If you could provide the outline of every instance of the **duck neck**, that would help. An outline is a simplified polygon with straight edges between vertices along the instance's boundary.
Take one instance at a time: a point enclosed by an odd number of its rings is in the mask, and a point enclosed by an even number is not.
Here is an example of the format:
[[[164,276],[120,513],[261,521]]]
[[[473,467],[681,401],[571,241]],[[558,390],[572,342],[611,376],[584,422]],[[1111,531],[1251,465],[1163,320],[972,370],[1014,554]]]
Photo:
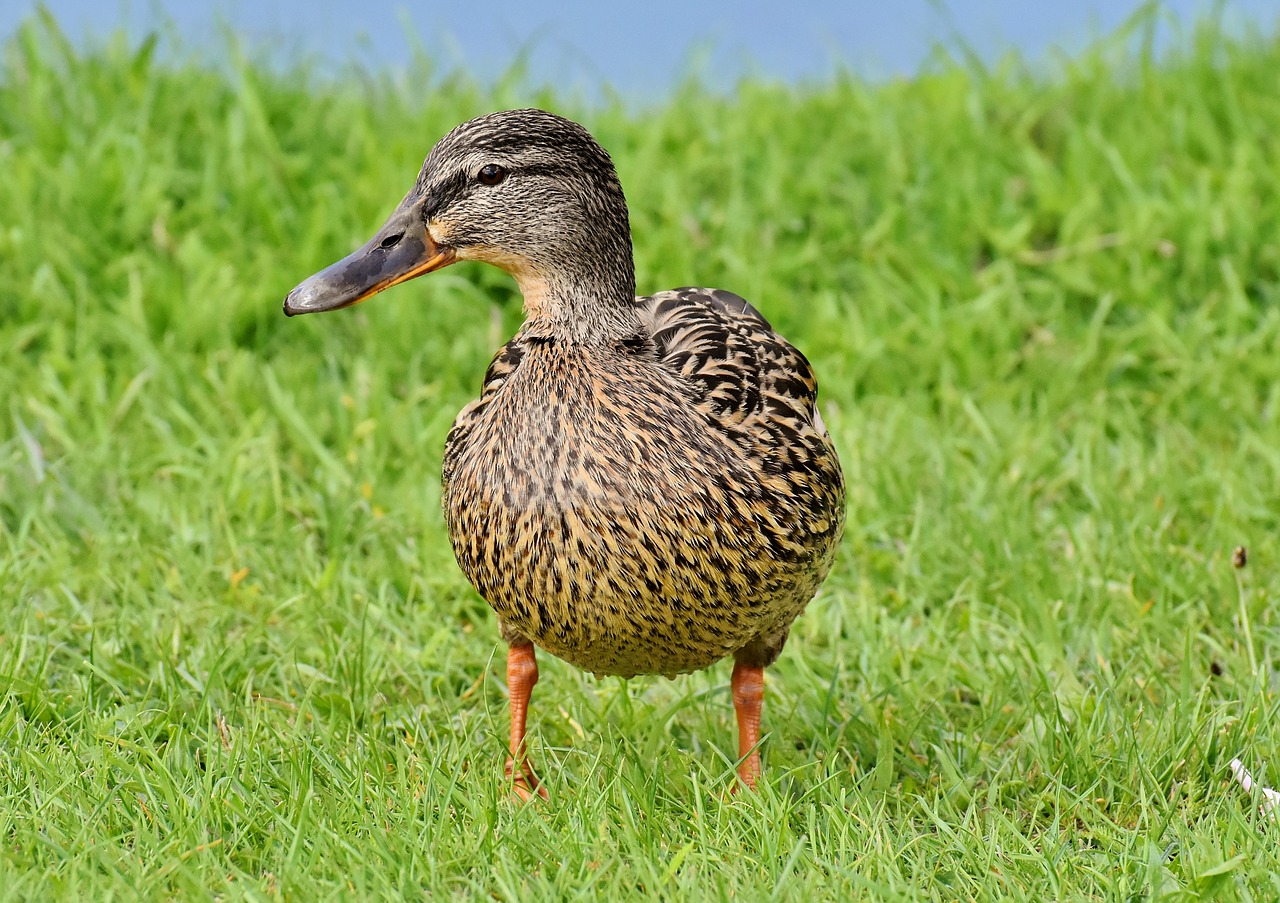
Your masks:
[[[562,264],[548,271],[532,268],[524,273],[515,274],[523,297],[526,322],[522,331],[526,334],[586,345],[604,345],[635,334],[638,326],[635,311],[635,277],[628,243],[624,260],[622,255],[611,265],[595,257],[591,266],[577,269]]]

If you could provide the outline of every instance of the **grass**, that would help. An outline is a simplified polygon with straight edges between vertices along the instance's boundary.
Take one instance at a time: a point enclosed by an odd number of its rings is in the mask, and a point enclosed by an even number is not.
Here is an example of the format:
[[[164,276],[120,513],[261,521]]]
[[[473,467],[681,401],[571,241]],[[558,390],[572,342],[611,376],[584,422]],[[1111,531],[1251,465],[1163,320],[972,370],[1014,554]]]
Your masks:
[[[226,67],[210,68],[117,41],[78,51],[45,19],[30,22],[4,49],[0,85],[0,867],[0,899],[491,897],[497,899],[1274,899],[1280,891],[1275,835],[1226,769],[1238,754],[1264,783],[1277,784],[1280,557],[1280,40],[1200,29],[1157,60],[1118,37],[1045,74],[1012,60],[988,69],[943,63],[914,80],[872,85],[852,77],[806,88],[747,82],[725,97],[688,85],[651,110],[582,105],[510,80],[491,88],[421,66],[402,78],[357,71],[329,80],[229,53]],[[798,624],[767,688],[766,783],[758,794],[727,797],[735,741],[725,665],[681,680],[597,681],[545,656],[532,714],[533,750],[552,795],[544,805],[513,806],[500,779],[507,719],[495,621],[453,564],[438,506],[443,435],[520,313],[504,276],[466,264],[416,282],[346,314],[285,321],[279,300],[296,281],[363,241],[408,186],[429,144],[455,123],[485,110],[532,102],[580,117],[613,152],[631,200],[642,291],[695,282],[749,296],[813,360],[850,484],[849,527],[834,573]]]

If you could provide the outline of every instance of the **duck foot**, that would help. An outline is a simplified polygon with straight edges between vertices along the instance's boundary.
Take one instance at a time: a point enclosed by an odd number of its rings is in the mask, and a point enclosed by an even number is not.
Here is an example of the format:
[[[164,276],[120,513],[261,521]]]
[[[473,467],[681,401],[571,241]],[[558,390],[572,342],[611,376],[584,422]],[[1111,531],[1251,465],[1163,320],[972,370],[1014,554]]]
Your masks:
[[[512,782],[512,792],[514,797],[522,802],[527,802],[535,798],[548,799],[548,793],[531,767],[527,760],[517,769],[514,760],[509,758],[506,764],[505,771],[506,778]]]

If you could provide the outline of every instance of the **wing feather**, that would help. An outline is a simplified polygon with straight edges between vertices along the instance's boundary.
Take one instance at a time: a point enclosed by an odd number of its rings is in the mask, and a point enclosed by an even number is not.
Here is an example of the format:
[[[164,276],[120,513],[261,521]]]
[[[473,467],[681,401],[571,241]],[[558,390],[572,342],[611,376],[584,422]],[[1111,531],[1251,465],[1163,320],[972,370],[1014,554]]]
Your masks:
[[[816,408],[817,385],[812,368],[805,356],[775,331],[765,317],[743,298],[723,290],[686,287],[639,299],[642,319],[648,328],[658,362],[698,390],[705,405],[716,416],[731,424],[764,415],[769,418],[795,418],[824,432]]]

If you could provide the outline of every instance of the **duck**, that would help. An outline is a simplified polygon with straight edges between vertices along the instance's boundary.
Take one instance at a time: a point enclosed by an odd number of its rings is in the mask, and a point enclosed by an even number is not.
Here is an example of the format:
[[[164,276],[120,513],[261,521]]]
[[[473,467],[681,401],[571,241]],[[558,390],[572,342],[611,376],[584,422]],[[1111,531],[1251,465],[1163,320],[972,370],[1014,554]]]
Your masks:
[[[845,482],[836,449],[818,408],[816,375],[809,361],[752,304],[728,291],[690,286],[637,297],[632,234],[624,192],[611,156],[583,125],[543,109],[516,109],[484,114],[452,128],[429,152],[411,189],[367,244],[301,282],[286,295],[283,312],[289,316],[344,309],[406,281],[467,260],[490,264],[512,276],[523,299],[524,322],[486,368],[479,397],[462,408],[446,438],[442,468],[442,506],[453,553],[463,574],[494,611],[504,641],[511,727],[505,777],[517,798],[548,797],[527,752],[526,733],[539,649],[598,676],[681,675],[732,657],[731,693],[738,729],[737,787],[758,787],[765,670],[778,659],[792,627],[831,570],[845,523]]]

